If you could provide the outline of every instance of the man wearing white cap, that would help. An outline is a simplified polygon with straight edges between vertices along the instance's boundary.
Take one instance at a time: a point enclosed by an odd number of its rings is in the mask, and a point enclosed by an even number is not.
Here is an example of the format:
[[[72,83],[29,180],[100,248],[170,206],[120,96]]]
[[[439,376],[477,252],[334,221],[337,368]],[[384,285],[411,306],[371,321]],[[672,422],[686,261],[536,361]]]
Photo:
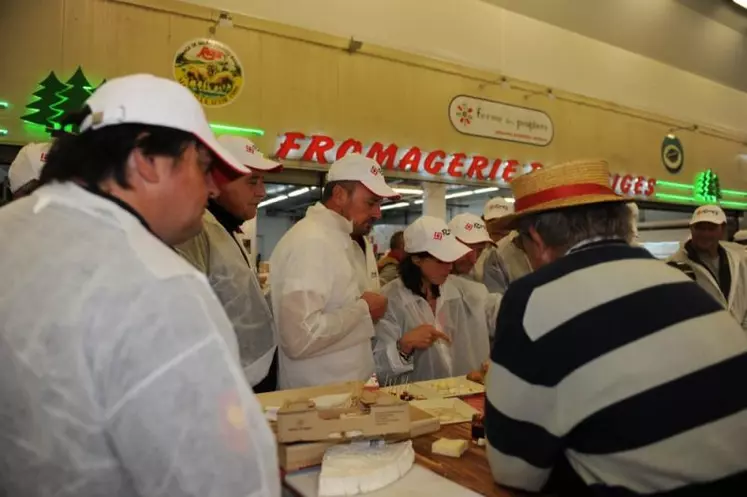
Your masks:
[[[176,247],[178,252],[206,276],[232,322],[237,338],[242,366],[247,379],[255,393],[274,391],[277,385],[277,367],[274,324],[273,317],[254,269],[239,237],[243,223],[256,217],[258,205],[265,196],[264,174],[281,169],[281,164],[264,157],[250,140],[236,136],[224,135],[217,139],[237,160],[252,171],[241,172],[219,165],[213,168],[211,173],[219,192],[216,198],[210,200],[208,208],[203,217],[203,228],[201,233],[187,242]]]
[[[451,275],[453,264],[473,250],[457,239],[442,219],[424,215],[408,226],[404,233],[406,255],[400,264],[400,277],[384,287],[383,292],[388,298],[389,306],[384,316],[376,325],[375,358],[379,380],[391,383],[404,383],[464,375],[479,370],[489,356],[489,337],[494,327],[498,308],[488,296],[483,285]],[[469,287],[482,288],[481,293]]]
[[[517,232],[508,230],[502,225],[501,220],[506,216],[513,214],[514,210],[513,205],[500,196],[487,202],[484,211],[484,218],[491,237],[496,243],[496,247],[484,251],[483,260],[476,265],[476,276],[478,280],[483,282],[491,293],[505,293],[509,284],[532,271],[529,260],[520,245],[520,239]],[[483,279],[479,279],[481,274]]]
[[[740,245],[745,246],[747,245],[747,230],[740,230],[735,233],[734,238],[734,242]]]
[[[690,222],[691,239],[676,253],[669,260],[673,262],[689,265],[695,273],[695,281],[728,310],[747,331],[747,255],[741,247],[724,242],[727,220],[724,212],[719,205],[706,205],[696,208]]]
[[[171,497],[247,495],[280,496],[275,443],[260,406],[243,376],[233,327],[205,278],[170,248],[200,233],[207,198],[218,193],[208,172],[215,162],[244,174],[249,171],[216,141],[200,105],[188,89],[171,80],[141,74],[109,80],[92,94],[82,111],[65,120],[79,129],[79,134],[59,136],[49,152],[37,191],[0,209],[0,232],[17,243],[0,244],[0,274],[11,283],[0,298],[0,420],[0,485],[5,495],[31,497],[57,495],[128,497],[167,495]]]
[[[380,295],[360,290],[365,285],[356,266],[354,250],[360,250],[351,239],[351,233],[369,230],[375,221],[381,217],[380,204],[384,198],[399,197],[385,182],[380,166],[373,160],[358,154],[350,154],[332,164],[322,195],[322,201],[309,208],[304,219],[291,228],[279,242],[272,253],[270,278],[272,306],[279,338],[279,384],[284,389],[326,384],[350,380],[368,380],[374,370],[371,342],[374,324],[385,312],[388,300]]]
[[[46,159],[51,143],[45,142],[43,143],[29,143],[21,149],[11,164],[8,173],[9,187],[13,198],[20,198],[33,192],[39,185],[39,178]]]
[[[454,263],[453,273],[470,279],[475,280],[474,275],[474,268],[478,260],[486,249],[494,245],[492,240],[486,228],[485,221],[478,216],[470,213],[464,213],[456,216],[449,222],[448,227],[458,240],[469,247],[472,250],[456,261]]]

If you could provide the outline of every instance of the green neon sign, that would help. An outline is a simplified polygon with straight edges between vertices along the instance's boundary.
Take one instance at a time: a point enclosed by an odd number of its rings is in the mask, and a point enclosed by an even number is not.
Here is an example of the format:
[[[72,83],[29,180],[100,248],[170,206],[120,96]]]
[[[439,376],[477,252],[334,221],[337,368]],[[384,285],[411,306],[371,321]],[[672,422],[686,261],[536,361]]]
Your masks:
[[[211,123],[210,126],[213,130],[218,131],[223,131],[229,133],[247,134],[261,136],[265,134],[264,130],[256,128],[239,127],[230,125],[219,124]]]

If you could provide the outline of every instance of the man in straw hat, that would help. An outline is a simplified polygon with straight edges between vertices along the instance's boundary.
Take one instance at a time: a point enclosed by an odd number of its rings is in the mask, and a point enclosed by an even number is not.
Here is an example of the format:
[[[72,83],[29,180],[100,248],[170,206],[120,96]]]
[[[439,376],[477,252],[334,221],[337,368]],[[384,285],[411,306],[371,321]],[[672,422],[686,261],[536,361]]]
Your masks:
[[[490,247],[484,251],[475,267],[475,279],[482,281],[491,293],[504,293],[511,282],[531,272],[531,267],[526,255],[520,245],[517,232],[509,229],[503,219],[514,212],[513,204],[501,197],[496,197],[486,203],[483,216],[492,240],[497,243],[495,247]]]
[[[606,162],[567,162],[516,178],[511,184],[516,199],[515,212],[506,219],[506,226],[516,228],[535,272],[513,283],[505,294],[498,319],[487,384],[486,425],[489,461],[497,483],[530,491],[548,491],[576,497],[593,492],[594,496],[631,495],[743,495],[747,484],[747,445],[744,440],[744,428],[747,424],[747,396],[742,379],[747,377],[747,336],[724,308],[681,272],[657,260],[643,249],[629,245],[632,226],[629,207],[609,188],[609,171]]]
[[[673,262],[690,266],[695,275],[696,282],[731,313],[741,325],[747,331],[747,255],[742,247],[733,243],[723,243],[726,233],[726,215],[719,205],[705,205],[697,208],[693,214],[690,223],[691,238],[669,260]]]

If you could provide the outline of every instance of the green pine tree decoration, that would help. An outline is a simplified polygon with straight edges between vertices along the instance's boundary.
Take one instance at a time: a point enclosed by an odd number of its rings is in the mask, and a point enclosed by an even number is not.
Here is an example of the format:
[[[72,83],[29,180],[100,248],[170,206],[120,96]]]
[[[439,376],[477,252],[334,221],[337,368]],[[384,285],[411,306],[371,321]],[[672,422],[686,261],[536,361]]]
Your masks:
[[[67,86],[59,80],[52,70],[46,78],[39,83],[40,88],[32,95],[37,98],[26,107],[30,112],[21,117],[22,120],[28,123],[45,127],[50,128],[54,127],[55,121],[61,114],[62,112],[54,107],[59,103],[61,99],[57,93],[64,90]]]
[[[720,183],[717,175],[710,169],[697,174],[694,190],[695,198],[706,203],[716,203],[720,201],[722,196],[721,193]]]
[[[69,113],[79,111],[91,94],[93,89],[90,83],[85,76],[80,66],[66,83],[66,88],[59,92],[60,102],[54,108],[60,111],[63,116]]]

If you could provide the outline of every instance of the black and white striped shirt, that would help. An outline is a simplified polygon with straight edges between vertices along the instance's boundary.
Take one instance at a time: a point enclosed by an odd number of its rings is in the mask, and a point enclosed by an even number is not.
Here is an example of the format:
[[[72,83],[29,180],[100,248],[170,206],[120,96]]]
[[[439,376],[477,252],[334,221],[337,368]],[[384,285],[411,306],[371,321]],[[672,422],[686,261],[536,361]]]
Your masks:
[[[553,468],[567,459],[574,471],[596,496],[747,497],[747,335],[724,308],[682,273],[653,258],[647,251],[618,242],[607,241],[590,244],[511,284],[502,302],[487,381],[486,424],[489,460],[495,480],[504,485],[532,491],[542,490]]]

